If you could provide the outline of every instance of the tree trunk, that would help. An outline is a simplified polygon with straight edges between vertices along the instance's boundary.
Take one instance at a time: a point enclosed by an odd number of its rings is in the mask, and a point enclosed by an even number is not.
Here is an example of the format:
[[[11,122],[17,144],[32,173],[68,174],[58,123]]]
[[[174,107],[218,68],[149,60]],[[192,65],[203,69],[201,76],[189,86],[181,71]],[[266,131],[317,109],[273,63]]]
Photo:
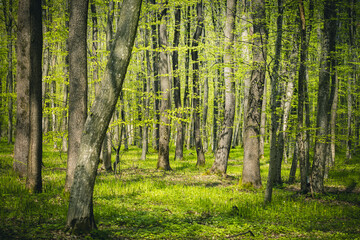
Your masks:
[[[193,114],[194,122],[194,126],[195,144],[197,155],[197,166],[205,166],[205,156],[203,150],[201,135],[201,130],[200,107],[200,101],[199,78],[199,63],[198,50],[197,48],[199,44],[202,33],[203,27],[203,15],[202,2],[197,4],[196,8],[197,12],[197,24],[195,32],[193,36],[191,55],[193,63],[193,107],[194,111]]]
[[[170,96],[171,89],[168,68],[168,61],[167,54],[165,50],[167,46],[167,29],[166,25],[167,19],[167,7],[162,11],[160,19],[161,21],[159,28],[159,43],[161,51],[160,50],[159,72],[161,88],[161,106],[160,110],[159,147],[159,152],[158,156],[157,169],[166,170],[171,170],[169,159],[169,153],[170,131],[170,123],[169,112],[171,108],[171,94]]]
[[[153,89],[155,97],[154,104],[155,119],[153,137],[154,138],[153,145],[154,149],[159,150],[159,125],[160,119],[159,110],[160,106],[159,95],[159,78],[158,74],[159,68],[159,52],[157,51],[158,45],[158,39],[157,28],[158,24],[152,24],[151,26],[152,44],[153,54],[152,52],[153,70],[154,82]],[[158,13],[154,12],[153,21],[157,22],[157,14]],[[153,4],[155,4],[155,0],[153,0],[149,1]]]
[[[69,191],[73,183],[76,163],[79,158],[79,153],[81,137],[87,114],[87,33],[88,0],[81,0],[77,1],[70,1],[69,35],[69,99],[68,142],[68,152],[67,167],[65,187],[65,191]]]
[[[261,108],[260,127],[259,146],[259,153],[260,159],[263,159],[264,157],[264,146],[265,142],[266,124],[266,116],[267,96],[267,80],[265,76],[264,83],[264,90],[263,95]]]
[[[175,20],[174,39],[173,46],[175,49],[173,52],[172,59],[173,73],[174,71],[173,78],[174,96],[174,100],[176,111],[177,117],[178,119],[176,125],[177,130],[176,137],[176,146],[175,155],[174,159],[183,160],[184,132],[184,126],[182,109],[181,102],[181,89],[179,73],[178,58],[178,51],[177,49],[179,44],[180,38],[180,32],[181,12],[181,8],[178,4],[175,9]]]
[[[308,174],[306,166],[305,145],[305,141],[303,125],[304,119],[304,112],[303,114],[304,106],[305,94],[304,87],[306,79],[306,65],[307,51],[306,32],[306,28],[305,15],[304,8],[302,0],[299,0],[299,14],[301,21],[300,29],[301,38],[300,61],[299,75],[298,84],[298,111],[297,140],[296,138],[297,144],[297,156],[300,164],[301,186],[301,192],[305,194],[308,190],[307,183]]]
[[[259,140],[260,128],[260,119],[262,102],[261,98],[263,95],[266,67],[266,46],[267,36],[266,29],[265,2],[262,0],[256,0],[251,2],[252,14],[254,32],[253,39],[253,46],[252,50],[253,54],[253,68],[251,75],[250,85],[247,105],[246,108],[244,126],[245,130],[244,135],[244,154],[242,178],[242,185],[251,185],[257,188],[262,187],[260,172]]]
[[[13,168],[21,177],[25,177],[27,173],[27,163],[29,154],[30,138],[30,98],[29,94],[30,84],[30,80],[33,76],[32,66],[34,63],[34,59],[31,53],[31,41],[30,37],[33,36],[32,27],[30,20],[31,16],[30,10],[31,0],[23,0],[19,2],[17,30],[17,45],[16,49],[17,53],[17,66],[16,83],[17,101],[16,124],[16,130],[14,150],[14,159]]]
[[[132,49],[134,42],[141,6],[141,0],[124,0],[120,14],[117,31],[101,85],[100,93],[94,102],[84,127],[80,148],[80,153],[75,172],[76,172],[70,195],[68,212],[67,217],[67,227],[73,232],[89,232],[96,227],[93,212],[93,192],[101,146],[116,105],[117,100],[118,100],[129,62]]]
[[[212,167],[210,171],[216,173],[226,174],[227,168],[228,159],[230,151],[232,135],[234,125],[235,109],[235,83],[234,78],[233,57],[232,50],[233,52],[234,34],[235,27],[236,5],[236,0],[227,0],[227,8],[225,30],[225,53],[224,58],[225,96],[225,112],[223,125],[219,140],[219,141],[215,156],[215,160]]]
[[[278,113],[280,105],[280,83],[279,70],[281,57],[282,43],[282,34],[283,12],[282,0],[278,0],[277,3],[278,10],[277,25],[277,34],[275,46],[275,57],[271,81],[271,126],[270,159],[269,170],[266,189],[265,194],[265,202],[271,202],[272,196],[272,190],[273,186],[276,182],[276,176],[280,175],[280,181],[281,179],[281,174],[276,172],[280,170],[277,166],[281,164],[283,154],[283,150],[281,153],[279,146],[280,142],[279,123],[280,114]]]
[[[18,15],[18,28],[17,57],[18,71],[17,78],[18,88],[26,87],[19,92],[18,99],[21,105],[17,116],[21,117],[16,120],[22,122],[17,132],[23,130],[28,131],[17,135],[17,139],[22,143],[15,146],[16,151],[28,152],[27,159],[27,172],[26,187],[29,191],[38,193],[42,191],[42,179],[41,175],[42,153],[42,45],[43,41],[42,36],[42,10],[40,1],[31,1],[25,0],[19,2]],[[27,103],[22,102],[23,99],[28,99]],[[19,137],[27,137],[30,139],[20,139]],[[27,113],[23,114],[24,109]],[[23,153],[21,157],[26,156]],[[20,149],[17,147],[25,147]],[[21,92],[26,90],[26,93]],[[25,124],[26,128],[23,128]]]
[[[331,159],[331,163],[332,167],[335,163],[336,147],[336,119],[337,115],[338,95],[339,83],[337,75],[335,72],[336,76],[335,75],[336,80],[336,83],[334,95],[334,99],[332,103],[331,109],[330,126],[331,143],[330,149]]]
[[[317,128],[314,155],[311,178],[311,191],[317,193],[324,193],[324,180],[325,166],[327,154],[327,142],[329,115],[333,96],[330,95],[330,88],[331,84],[330,79],[332,68],[331,64],[333,56],[333,52],[335,51],[336,23],[336,6],[334,2],[330,0],[326,0],[324,5],[324,29],[322,30],[321,49],[320,63],[319,84],[318,97],[317,120]]]

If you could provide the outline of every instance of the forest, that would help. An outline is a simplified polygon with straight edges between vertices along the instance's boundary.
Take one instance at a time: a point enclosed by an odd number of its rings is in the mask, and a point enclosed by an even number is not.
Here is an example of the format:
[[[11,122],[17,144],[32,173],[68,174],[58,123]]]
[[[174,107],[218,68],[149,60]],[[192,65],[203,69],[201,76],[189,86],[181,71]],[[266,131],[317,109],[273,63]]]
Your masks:
[[[360,3],[356,0],[61,0],[1,0],[0,9],[0,239],[360,239]]]

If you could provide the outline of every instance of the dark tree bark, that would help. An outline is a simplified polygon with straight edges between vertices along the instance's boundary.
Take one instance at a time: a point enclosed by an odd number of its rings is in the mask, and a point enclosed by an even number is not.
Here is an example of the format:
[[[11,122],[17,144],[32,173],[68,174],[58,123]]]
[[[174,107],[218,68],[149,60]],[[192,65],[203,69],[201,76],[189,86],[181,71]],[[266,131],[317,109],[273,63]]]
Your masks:
[[[202,33],[203,27],[203,15],[202,2],[197,4],[196,8],[197,12],[197,25],[193,37],[191,54],[193,65],[193,107],[194,111],[193,114],[194,122],[194,126],[195,144],[197,155],[197,166],[205,166],[205,156],[203,150],[201,135],[201,130],[200,107],[200,100],[199,77],[199,63],[198,50],[197,48],[199,44]]]
[[[142,142],[142,149],[141,160],[146,160],[146,155],[148,151],[148,138],[149,126],[147,122],[149,119],[149,113],[150,97],[149,99],[150,91],[150,75],[151,69],[150,58],[150,54],[149,50],[145,50],[146,71],[147,75],[148,76],[144,77],[143,90],[146,95],[144,95],[143,103],[145,108],[144,113],[145,122],[143,131]],[[149,32],[148,28],[145,28],[145,32],[144,36],[145,40],[145,46],[149,48],[149,40],[148,35],[149,37]]]
[[[301,44],[300,49],[300,63],[298,85],[298,103],[297,110],[298,110],[297,117],[298,115],[297,135],[296,139],[297,143],[297,156],[299,163],[300,167],[301,185],[301,192],[306,193],[308,190],[307,183],[308,173],[306,167],[305,143],[305,139],[303,126],[304,122],[304,106],[305,94],[304,87],[306,83],[306,65],[307,52],[306,31],[306,27],[304,7],[302,0],[299,0],[299,14],[301,22],[300,27]]]
[[[132,49],[136,33],[141,7],[141,0],[124,0],[122,6],[118,23],[118,29],[113,43],[103,79],[101,83],[101,89],[93,104],[89,115],[86,121],[83,132],[81,141],[79,158],[76,166],[74,182],[71,189],[67,219],[66,223],[71,232],[89,232],[96,227],[93,212],[93,192],[101,147],[104,138],[122,88],[122,86],[130,59]]]
[[[184,123],[182,119],[183,117],[181,101],[181,87],[179,74],[178,69],[179,69],[178,62],[178,51],[177,49],[179,44],[180,38],[180,33],[181,11],[181,7],[176,5],[175,12],[175,19],[174,40],[173,45],[174,49],[172,57],[172,63],[174,75],[173,76],[174,97],[174,101],[178,120],[176,124],[177,129],[176,136],[176,146],[175,155],[174,159],[183,160],[184,133]]]
[[[29,95],[30,105],[29,110],[30,126],[29,135],[30,133],[29,150],[29,154],[27,164],[27,173],[26,186],[29,191],[38,193],[42,191],[42,179],[41,175],[42,159],[42,46],[43,42],[42,33],[42,9],[40,1],[20,1],[19,6],[20,10],[19,15],[25,15],[24,18],[19,17],[19,22],[24,21],[30,22],[26,31],[28,36],[27,43],[30,44],[29,48],[30,54],[28,59],[30,63],[31,72],[29,78],[25,80],[30,81]]]
[[[236,5],[236,0],[228,0],[227,3],[226,19],[225,30],[225,49],[224,60],[225,96],[225,112],[223,125],[222,130],[219,137],[219,141],[215,156],[215,160],[212,167],[210,171],[216,173],[226,174],[228,160],[231,144],[232,134],[234,125],[235,109],[235,83],[234,78],[233,57],[232,50],[233,52],[234,34],[235,27]]]
[[[152,24],[151,27],[152,43],[152,47],[153,53],[152,51],[153,73],[154,80],[153,85],[153,89],[155,96],[154,104],[155,118],[153,137],[154,138],[153,145],[154,149],[159,150],[159,128],[160,118],[159,111],[160,107],[159,94],[160,89],[159,88],[159,78],[158,74],[159,68],[159,52],[157,51],[158,45],[158,35],[157,30],[158,24]],[[158,18],[156,12],[154,12],[153,21],[157,23]],[[155,0],[150,0],[151,4],[155,4]]]
[[[267,42],[265,7],[265,1],[261,0],[256,0],[251,2],[253,25],[254,32],[253,41],[253,46],[252,50],[253,54],[253,69],[251,73],[251,76],[249,92],[245,115],[244,128],[244,158],[242,178],[242,185],[251,185],[257,188],[262,187],[260,172],[259,140],[260,128],[260,120],[262,100],[266,68],[266,40]]]
[[[278,113],[280,105],[280,83],[279,70],[281,57],[282,43],[282,37],[283,11],[282,0],[278,0],[277,3],[278,10],[277,25],[277,35],[275,45],[275,53],[273,70],[271,80],[271,97],[270,101],[271,107],[271,124],[270,157],[269,171],[268,176],[266,189],[265,194],[265,202],[271,202],[272,196],[272,189],[276,179],[277,171],[282,169],[277,167],[282,162],[283,151],[280,152],[279,144],[280,136],[279,129],[280,125],[279,122],[280,114]],[[281,172],[280,175],[280,181],[281,179]]]
[[[166,51],[167,43],[167,29],[166,25],[167,17],[167,7],[162,11],[160,19],[161,21],[159,28],[159,43],[161,51],[160,50],[159,72],[161,88],[161,103],[160,112],[159,145],[159,152],[158,156],[157,169],[166,170],[171,170],[169,159],[169,153],[170,131],[170,123],[169,112],[171,108],[171,89],[168,68],[168,59]]]
[[[65,191],[69,191],[73,182],[76,163],[79,157],[79,153],[81,137],[87,114],[87,41],[87,27],[88,5],[89,0],[81,0],[77,1],[70,1],[69,35],[69,97],[68,144],[68,152],[67,167],[65,187]]]
[[[325,166],[327,155],[327,143],[328,127],[330,115],[331,105],[333,97],[333,93],[330,92],[331,82],[332,63],[333,54],[335,50],[336,26],[336,5],[334,1],[326,0],[324,4],[324,27],[322,31],[320,65],[318,97],[317,120],[317,128],[313,163],[310,183],[312,192],[319,193],[324,193],[324,180]]]

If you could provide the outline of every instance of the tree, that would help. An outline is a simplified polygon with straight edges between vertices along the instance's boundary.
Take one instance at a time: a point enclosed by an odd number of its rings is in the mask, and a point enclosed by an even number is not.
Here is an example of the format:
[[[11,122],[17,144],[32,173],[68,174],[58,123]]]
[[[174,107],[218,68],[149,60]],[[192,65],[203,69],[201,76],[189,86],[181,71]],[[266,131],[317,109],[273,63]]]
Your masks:
[[[266,189],[265,194],[265,202],[271,202],[273,185],[275,181],[276,171],[280,170],[277,165],[281,164],[283,153],[283,151],[280,151],[279,144],[280,136],[278,135],[279,127],[279,117],[278,110],[280,103],[280,98],[279,94],[280,82],[279,72],[281,52],[282,46],[282,37],[283,11],[282,0],[278,0],[277,3],[278,10],[277,25],[277,34],[275,46],[275,52],[274,63],[271,81],[271,135],[270,160],[268,177]],[[281,180],[281,173],[280,178]]]
[[[249,184],[255,187],[261,187],[260,165],[259,146],[260,122],[261,108],[262,102],[261,97],[263,96],[266,64],[266,46],[267,36],[266,29],[265,0],[256,0],[251,2],[253,26],[253,45],[252,49],[253,55],[253,68],[251,72],[251,77],[247,103],[245,114],[244,125],[244,156],[243,165],[242,184]]]
[[[23,0],[19,2],[18,17],[17,54],[17,89],[18,99],[17,122],[17,129],[14,159],[14,168],[19,172],[21,176],[27,175],[26,186],[30,192],[42,192],[41,166],[42,162],[42,64],[42,16],[41,1]],[[24,171],[27,164],[27,172]]]
[[[166,25],[167,17],[167,9],[165,5],[165,9],[162,10],[160,18],[161,22],[159,26],[159,45],[162,51],[160,51],[159,68],[159,73],[161,89],[161,96],[160,117],[159,140],[159,151],[158,156],[157,169],[166,170],[171,170],[169,159],[169,153],[170,131],[170,123],[169,112],[171,108],[171,98],[170,93],[171,91],[168,68],[168,58],[165,49],[167,46],[167,29]]]
[[[75,169],[77,160],[79,157],[79,153],[81,137],[87,114],[87,90],[88,86],[87,79],[87,26],[88,6],[89,0],[80,0],[78,1],[70,1],[69,35],[69,108],[68,131],[68,152],[67,167],[65,187],[65,191],[69,191],[73,182]]]
[[[93,212],[93,193],[101,146],[120,94],[128,66],[135,37],[141,8],[142,0],[124,0],[120,13],[117,30],[106,67],[99,94],[95,100],[91,108],[90,113],[85,124],[80,145],[80,152],[75,171],[74,182],[71,189],[66,225],[73,232],[89,232],[96,227]]]
[[[233,52],[234,36],[235,25],[236,7],[236,0],[228,0],[227,3],[226,17],[225,30],[225,49],[224,60],[225,96],[225,109],[224,120],[221,132],[219,138],[218,146],[216,150],[215,159],[214,163],[211,169],[211,172],[226,174],[227,169],[227,165],[231,144],[235,113],[235,83],[234,78],[233,57],[232,50]]]
[[[316,133],[314,156],[310,183],[312,192],[319,193],[324,193],[324,180],[325,166],[327,155],[327,144],[328,126],[330,118],[330,113],[334,92],[330,92],[331,82],[332,63],[333,53],[335,52],[336,28],[336,6],[333,0],[326,0],[324,4],[324,27],[322,30],[320,65],[318,99]]]
[[[176,5],[175,12],[175,19],[174,40],[173,47],[176,49],[173,51],[172,60],[174,75],[173,74],[174,97],[175,107],[177,111],[177,116],[178,120],[177,124],[176,145],[175,155],[174,159],[182,160],[183,158],[184,133],[184,124],[182,120],[183,115],[181,105],[181,89],[179,73],[178,53],[177,49],[180,41],[180,33],[181,11],[181,7]]]
[[[200,101],[199,78],[199,62],[198,51],[197,47],[198,47],[203,28],[204,23],[203,22],[203,18],[202,1],[199,3],[197,3],[197,25],[193,37],[191,55],[193,63],[193,105],[194,113],[193,111],[194,124],[195,146],[197,154],[197,166],[205,166],[205,156],[203,150],[201,135],[201,124],[199,103]]]

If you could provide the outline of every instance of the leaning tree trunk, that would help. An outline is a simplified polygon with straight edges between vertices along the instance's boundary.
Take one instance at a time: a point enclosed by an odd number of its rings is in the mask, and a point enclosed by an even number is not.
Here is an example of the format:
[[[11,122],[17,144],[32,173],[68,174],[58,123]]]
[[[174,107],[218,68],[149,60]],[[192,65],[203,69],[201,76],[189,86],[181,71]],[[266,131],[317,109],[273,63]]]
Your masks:
[[[75,177],[71,190],[66,225],[73,232],[89,232],[96,227],[93,212],[93,192],[101,147],[104,138],[122,88],[122,86],[130,59],[132,49],[136,33],[141,6],[141,0],[124,0],[120,14],[117,31],[111,50],[109,58],[101,85],[100,93],[93,103],[91,110],[84,127],[80,148],[80,152],[75,171]]]
[[[69,90],[68,135],[68,152],[67,167],[65,187],[65,191],[69,191],[73,182],[76,163],[79,157],[80,142],[83,128],[87,115],[87,34],[88,0],[70,1],[69,33]]]
[[[266,67],[266,43],[267,35],[266,31],[265,0],[255,0],[251,2],[252,14],[252,18],[254,22],[253,27],[254,31],[253,40],[253,46],[252,50],[253,54],[253,69],[251,73],[250,87],[248,94],[248,99],[245,113],[244,126],[244,154],[242,178],[242,185],[251,185],[257,188],[262,187],[260,172],[259,140],[260,128],[260,119],[262,102],[261,98],[263,95]]]
[[[200,109],[200,101],[199,78],[199,62],[198,51],[197,47],[198,47],[203,28],[203,24],[202,2],[197,4],[197,26],[193,38],[191,54],[192,59],[193,63],[193,108],[194,128],[195,142],[195,146],[197,154],[197,166],[205,166],[205,156],[203,150],[201,135],[201,131],[200,126],[201,128]]]
[[[327,155],[327,143],[328,127],[331,105],[333,97],[330,93],[330,88],[331,84],[330,79],[332,68],[331,63],[331,59],[335,50],[336,26],[336,6],[334,2],[330,0],[326,0],[324,6],[324,28],[322,33],[321,46],[320,71],[319,76],[318,104],[317,113],[317,125],[316,138],[313,163],[311,177],[311,191],[317,193],[324,193],[324,180],[325,166]]]
[[[161,49],[160,53],[159,70],[160,81],[161,89],[161,99],[160,116],[159,139],[159,151],[158,156],[157,169],[166,170],[171,170],[169,159],[169,153],[170,131],[170,124],[169,111],[171,108],[171,96],[170,94],[171,90],[169,77],[167,53],[166,53],[165,49],[167,45],[167,29],[166,25],[167,17],[167,9],[165,8],[161,14],[161,23],[159,27],[159,44]]]
[[[231,144],[232,135],[234,122],[235,110],[235,85],[234,78],[233,57],[232,51],[234,40],[235,19],[236,13],[236,0],[227,0],[227,8],[225,30],[225,53],[224,58],[225,96],[225,110],[223,126],[219,138],[218,146],[216,150],[215,159],[214,163],[210,171],[216,173],[226,174],[228,160]]]

